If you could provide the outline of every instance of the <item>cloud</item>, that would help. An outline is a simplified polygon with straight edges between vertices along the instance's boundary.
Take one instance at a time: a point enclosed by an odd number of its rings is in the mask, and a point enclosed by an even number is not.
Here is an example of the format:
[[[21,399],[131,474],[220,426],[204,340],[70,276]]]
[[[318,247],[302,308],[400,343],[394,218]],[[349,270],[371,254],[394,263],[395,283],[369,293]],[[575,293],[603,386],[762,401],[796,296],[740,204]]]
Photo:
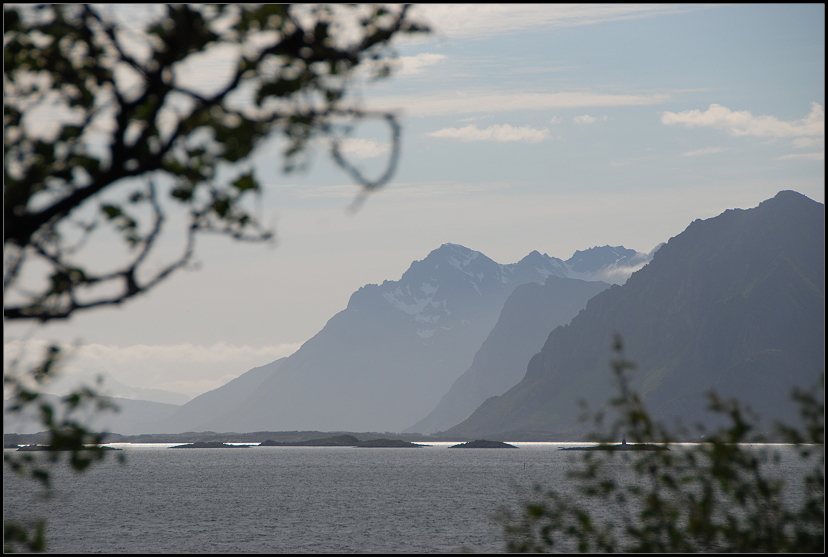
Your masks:
[[[650,261],[645,261],[634,265],[628,266],[615,266],[615,265],[608,267],[593,276],[593,280],[599,280],[613,284],[624,284],[631,275],[645,266]]]
[[[733,111],[726,107],[712,103],[704,113],[699,110],[690,110],[677,113],[671,112],[664,112],[661,118],[661,122],[666,125],[683,125],[690,128],[703,127],[710,127],[727,132],[733,136],[746,136],[779,138],[786,137],[795,137],[824,136],[824,112],[822,106],[815,102],[811,106],[811,111],[807,117],[791,122],[782,121],[775,117],[766,115],[754,116],[750,111]]]
[[[485,113],[518,110],[632,106],[640,106],[657,104],[669,101],[671,96],[663,93],[649,94],[605,94],[584,92],[532,93],[516,93],[512,91],[482,91],[476,89],[450,92],[443,91],[428,95],[419,94],[378,97],[371,100],[377,110],[400,110],[408,115],[419,116],[432,116],[452,114]]]
[[[606,121],[608,116],[599,117],[601,118],[594,117],[584,114],[585,115],[574,117],[573,119],[574,123],[578,125],[587,125],[595,123],[599,121]]]
[[[386,186],[381,197],[374,198],[377,203],[399,200],[424,199],[430,199],[471,195],[508,189],[514,185],[510,182],[462,183],[450,182],[411,183],[395,182]],[[317,186],[281,184],[272,186],[286,191],[298,198],[353,199],[357,192],[356,187],[352,184]]]
[[[300,344],[252,347],[247,345],[238,346],[219,342],[208,346],[191,344],[118,346],[99,344],[88,344],[77,347],[63,345],[65,357],[60,369],[60,376],[63,382],[75,377],[82,378],[98,375],[109,377],[130,387],[162,389],[194,396],[218,387],[251,369],[290,355],[298,349]],[[13,358],[22,353],[19,369],[25,369],[41,358],[47,342],[33,340],[27,341],[14,340],[4,343],[4,368],[8,369]]]
[[[506,192],[514,185],[510,182],[489,182],[483,183],[477,182],[467,183],[446,181],[448,182],[436,182],[421,184],[409,183],[395,184],[384,193],[384,197],[390,201],[401,200],[429,199],[433,200],[437,199],[444,200],[448,198],[464,198],[481,194],[490,194]]]
[[[472,116],[464,118],[463,118],[459,121],[463,122],[473,122],[493,118],[493,115],[489,114],[485,114],[487,115]]]
[[[340,153],[362,159],[375,157],[383,155],[389,151],[390,147],[388,143],[380,143],[372,140],[360,138],[346,138],[340,142]]]
[[[285,190],[289,190],[297,199],[353,199],[358,193],[358,189],[352,184],[324,185],[288,185],[281,184],[273,186]]]
[[[502,125],[493,125],[481,130],[475,125],[471,125],[460,128],[446,128],[427,134],[434,137],[459,139],[464,142],[481,141],[513,142],[518,141],[530,143],[537,143],[549,137],[549,132],[548,128],[538,129],[529,126],[515,127],[508,124]]]
[[[806,153],[792,154],[781,156],[776,158],[776,160],[801,160],[816,161],[820,161],[824,160],[824,152],[816,152],[814,153]]]
[[[546,4],[421,4],[412,9],[412,17],[423,17],[438,34],[452,38],[480,38],[541,28],[555,28],[587,25],[616,20],[634,19],[669,14],[681,13],[700,8],[679,5],[625,4],[574,4],[568,5]]]
[[[796,148],[808,148],[815,147],[822,148],[824,145],[824,138],[800,137],[792,141],[792,146]]]
[[[680,156],[687,157],[703,155],[716,153],[726,151],[731,148],[719,147],[707,147],[709,148],[698,149],[700,150],[689,151],[681,154]]]
[[[447,58],[444,54],[422,53],[414,56],[406,56],[400,57],[397,61],[399,68],[395,75],[402,76],[416,74],[422,72],[424,68],[440,63]]]

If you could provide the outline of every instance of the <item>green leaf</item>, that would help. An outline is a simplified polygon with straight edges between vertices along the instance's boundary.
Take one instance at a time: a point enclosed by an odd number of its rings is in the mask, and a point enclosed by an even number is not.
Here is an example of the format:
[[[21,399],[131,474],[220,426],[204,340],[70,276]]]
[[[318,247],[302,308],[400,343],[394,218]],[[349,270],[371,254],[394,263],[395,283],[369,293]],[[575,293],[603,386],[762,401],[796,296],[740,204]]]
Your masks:
[[[212,210],[222,218],[226,217],[231,207],[231,201],[225,198],[222,198],[215,201],[212,206]]]
[[[123,213],[120,207],[115,205],[106,204],[102,204],[101,207],[102,212],[106,215],[109,220],[114,219],[123,215]]]
[[[239,191],[243,191],[250,190],[258,191],[260,187],[258,183],[253,175],[252,170],[251,172],[243,175],[238,178],[233,184]]]

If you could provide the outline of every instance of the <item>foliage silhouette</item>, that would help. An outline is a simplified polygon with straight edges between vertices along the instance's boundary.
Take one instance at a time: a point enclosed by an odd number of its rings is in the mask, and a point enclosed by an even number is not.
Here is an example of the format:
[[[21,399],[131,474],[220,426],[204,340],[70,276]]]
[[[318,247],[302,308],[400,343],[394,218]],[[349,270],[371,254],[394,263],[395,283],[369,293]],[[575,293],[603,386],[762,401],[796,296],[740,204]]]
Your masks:
[[[798,391],[794,395],[800,406],[805,430],[778,425],[779,436],[798,449],[799,457],[817,460],[800,486],[788,486],[783,480],[769,475],[766,466],[769,455],[745,444],[763,441],[762,437],[751,437],[752,423],[737,400],[724,401],[711,392],[709,410],[729,418],[729,426],[714,432],[704,432],[704,442],[688,446],[673,445],[672,451],[587,451],[578,469],[570,473],[576,495],[536,487],[534,497],[525,503],[519,513],[503,508],[500,515],[509,552],[540,552],[554,550],[577,550],[581,552],[685,552],[713,551],[732,552],[822,552],[824,541],[824,402],[813,393]],[[616,336],[612,366],[620,394],[609,403],[619,416],[608,435],[595,435],[592,440],[606,444],[624,434],[636,443],[674,444],[676,437],[650,418],[640,396],[629,388],[629,375],[635,364],[625,359],[621,338]],[[783,503],[784,491],[801,486],[803,497],[799,508],[791,509]],[[617,469],[631,472],[636,480],[618,482]],[[599,503],[602,517],[588,511],[589,503]],[[602,426],[603,415],[594,415],[596,426]]]
[[[409,6],[321,5],[166,5],[139,30],[116,21],[108,6],[70,5],[7,6],[4,20],[4,319],[44,323],[109,305],[117,305],[146,292],[192,261],[197,232],[221,233],[237,241],[268,241],[274,236],[244,204],[262,189],[249,161],[257,148],[279,133],[286,142],[283,171],[288,172],[306,167],[308,147],[321,137],[330,140],[331,158],[362,187],[353,207],[388,182],[395,170],[400,149],[400,128],[394,113],[365,110],[349,95],[362,67],[372,79],[387,77],[393,68],[392,40],[403,34],[429,32],[427,27],[409,19]],[[30,453],[3,457],[11,469],[50,488],[49,467],[67,455],[70,468],[80,472],[104,457],[102,434],[90,430],[76,416],[80,408],[112,409],[112,405],[90,388],[81,388],[63,398],[61,410],[44,401],[40,390],[56,374],[63,352],[53,344],[39,364],[23,373],[14,365],[4,371],[4,390],[13,397],[7,412],[22,413],[34,408],[49,435],[47,463]],[[342,155],[341,145],[357,123],[378,119],[389,127],[392,148],[385,171],[376,179],[367,178]],[[221,56],[231,52],[232,63],[225,81],[208,91],[182,77],[186,67],[205,55]],[[184,247],[179,258],[160,264],[149,257],[158,253],[171,205],[183,207],[187,216]],[[84,250],[98,231],[122,237],[123,258],[106,271],[94,270]],[[8,521],[4,526],[6,549],[45,550],[44,522],[30,527]]]
[[[267,241],[273,236],[244,205],[244,200],[262,191],[254,169],[243,165],[264,141],[279,131],[286,140],[285,171],[303,166],[307,147],[317,136],[332,139],[331,157],[362,186],[363,193],[378,189],[390,179],[398,160],[400,128],[393,113],[365,112],[348,94],[358,69],[366,67],[374,78],[390,74],[393,58],[390,41],[398,35],[428,30],[408,18],[408,7],[245,5],[212,6],[168,5],[141,36],[104,16],[106,8],[83,5],[31,6],[6,9],[4,16],[4,315],[5,319],[50,321],[105,305],[119,304],[152,288],[190,261],[197,232],[216,232],[244,241]],[[368,180],[342,156],[340,144],[355,123],[376,118],[390,127],[392,147],[386,171],[376,180]],[[185,246],[181,257],[157,268],[149,263],[149,254],[157,249],[166,215],[158,183],[168,183],[169,202],[185,206],[188,216]],[[102,273],[79,261],[84,245],[101,225],[112,226],[125,242],[126,261]],[[207,92],[182,73],[206,55],[221,56],[233,52],[230,72],[220,86]],[[37,287],[30,279],[22,289],[18,279],[29,269],[47,269]]]

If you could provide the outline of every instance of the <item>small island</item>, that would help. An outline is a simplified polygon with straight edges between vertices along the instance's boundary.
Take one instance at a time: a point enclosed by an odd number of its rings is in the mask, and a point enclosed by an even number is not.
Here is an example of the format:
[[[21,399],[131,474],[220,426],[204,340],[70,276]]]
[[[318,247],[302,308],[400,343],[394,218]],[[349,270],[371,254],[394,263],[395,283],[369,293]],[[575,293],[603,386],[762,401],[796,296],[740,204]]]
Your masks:
[[[506,443],[497,441],[481,440],[472,441],[452,446],[448,448],[482,448],[486,449],[495,448],[512,448],[516,449],[519,447]]]
[[[170,447],[175,449],[186,448],[247,448],[251,445],[232,445],[224,443],[218,442],[197,442],[195,443],[187,444]]]
[[[570,451],[666,451],[670,450],[667,446],[642,443],[640,444],[627,444],[625,436],[621,444],[613,445],[601,444],[596,446],[586,447],[562,447],[557,450]]]
[[[370,440],[361,442],[355,446],[366,448],[415,448],[427,446],[425,445],[417,444],[402,440],[380,439]]]
[[[407,448],[427,446],[425,445],[416,444],[401,440],[381,439],[376,439],[361,441],[353,435],[339,435],[329,437],[304,441],[282,442],[278,442],[271,440],[264,441],[258,446],[271,446],[327,447],[344,446],[351,447],[388,448]]]
[[[316,439],[312,439],[304,441],[296,441],[278,442],[269,439],[259,444],[259,446],[283,446],[320,447],[343,446],[356,446],[361,443],[354,435],[340,435]]]

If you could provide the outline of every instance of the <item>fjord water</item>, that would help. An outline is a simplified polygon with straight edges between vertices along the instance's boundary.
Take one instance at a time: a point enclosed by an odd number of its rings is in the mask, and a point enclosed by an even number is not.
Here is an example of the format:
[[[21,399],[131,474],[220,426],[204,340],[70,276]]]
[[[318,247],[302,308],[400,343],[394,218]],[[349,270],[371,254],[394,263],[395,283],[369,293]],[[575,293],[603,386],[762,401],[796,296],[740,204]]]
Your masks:
[[[416,449],[332,447],[253,447],[242,449],[168,449],[169,445],[112,445],[125,448],[126,464],[121,465],[112,457],[83,474],[70,473],[65,465],[54,470],[55,497],[47,501],[37,501],[38,489],[29,482],[9,477],[8,467],[4,468],[4,519],[46,518],[49,552],[453,552],[466,549],[476,552],[503,552],[502,527],[492,519],[502,505],[514,506],[538,484],[567,493],[572,488],[565,475],[580,459],[579,453],[557,450],[563,443],[515,443],[520,449],[447,449],[449,442]],[[804,467],[792,451],[782,451],[782,461],[770,465],[787,478],[801,477]],[[619,473],[629,472],[632,466],[618,459]],[[794,488],[788,493],[794,504],[800,493]]]

